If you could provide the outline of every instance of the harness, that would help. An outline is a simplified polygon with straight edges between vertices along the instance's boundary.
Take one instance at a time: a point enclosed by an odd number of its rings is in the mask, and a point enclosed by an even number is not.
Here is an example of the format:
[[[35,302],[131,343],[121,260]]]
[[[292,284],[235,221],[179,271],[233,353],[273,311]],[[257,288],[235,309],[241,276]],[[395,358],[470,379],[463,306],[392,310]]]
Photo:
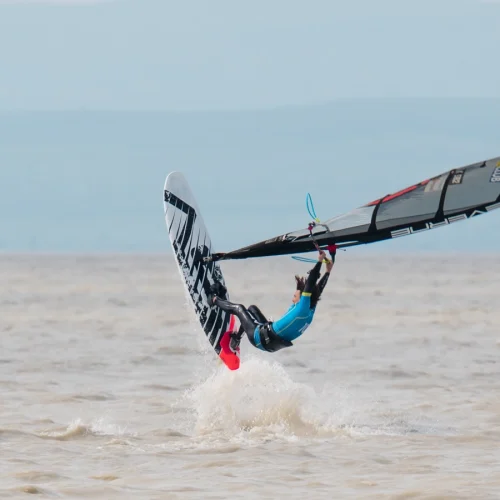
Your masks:
[[[255,337],[256,347],[269,352],[275,352],[279,350],[284,348],[293,346],[292,342],[284,339],[275,333],[272,327],[271,323],[268,322],[260,326],[256,332]]]

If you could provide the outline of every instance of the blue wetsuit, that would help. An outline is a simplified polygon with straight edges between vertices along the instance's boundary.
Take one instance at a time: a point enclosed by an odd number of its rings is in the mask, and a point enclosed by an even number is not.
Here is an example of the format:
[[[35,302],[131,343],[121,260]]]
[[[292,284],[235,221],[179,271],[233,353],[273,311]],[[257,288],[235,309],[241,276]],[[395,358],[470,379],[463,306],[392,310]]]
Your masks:
[[[281,347],[287,347],[292,345],[292,340],[294,340],[304,333],[304,332],[311,323],[314,317],[315,309],[310,307],[311,297],[311,293],[302,293],[300,300],[296,304],[292,304],[283,317],[271,323],[267,322],[256,326],[253,334],[254,346],[266,351],[270,350],[266,346],[266,342],[261,338],[266,332],[268,336],[272,338],[274,333],[281,341]],[[267,327],[267,331],[262,330]]]
[[[246,332],[252,345],[265,351],[273,352],[282,348],[292,346],[292,341],[301,336],[311,323],[314,317],[316,305],[311,309],[311,298],[313,290],[317,287],[318,299],[327,283],[329,274],[325,273],[317,285],[316,283],[320,275],[321,262],[318,262],[310,272],[300,299],[296,304],[292,304],[286,313],[279,319],[273,322],[269,322],[258,308],[252,305],[247,310],[242,304],[234,304],[216,297],[215,304],[225,310],[234,314],[240,319],[241,325],[240,333]]]
[[[291,341],[293,341],[303,333],[311,323],[313,319],[316,307],[311,308],[311,293],[307,293],[303,292],[298,303],[291,305],[285,315],[271,324],[274,332],[282,338]]]

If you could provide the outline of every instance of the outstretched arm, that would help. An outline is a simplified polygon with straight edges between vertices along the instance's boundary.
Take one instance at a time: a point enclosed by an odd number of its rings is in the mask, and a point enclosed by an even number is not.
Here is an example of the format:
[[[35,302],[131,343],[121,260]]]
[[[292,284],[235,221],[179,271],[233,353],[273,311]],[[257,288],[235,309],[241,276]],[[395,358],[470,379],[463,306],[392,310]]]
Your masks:
[[[319,295],[320,297],[328,281],[330,275],[330,271],[327,270],[318,283],[318,287]]]
[[[331,258],[331,260],[327,262],[326,267],[326,271],[324,275],[323,275],[318,283],[319,297],[321,295],[327,283],[332,269],[335,261],[336,251],[336,245],[330,245],[328,248]]]
[[[303,293],[306,294],[311,294],[315,287],[318,279],[320,275],[320,271],[322,263],[326,256],[324,252],[320,250],[318,258],[318,261],[310,272],[308,277],[306,281],[305,287]]]

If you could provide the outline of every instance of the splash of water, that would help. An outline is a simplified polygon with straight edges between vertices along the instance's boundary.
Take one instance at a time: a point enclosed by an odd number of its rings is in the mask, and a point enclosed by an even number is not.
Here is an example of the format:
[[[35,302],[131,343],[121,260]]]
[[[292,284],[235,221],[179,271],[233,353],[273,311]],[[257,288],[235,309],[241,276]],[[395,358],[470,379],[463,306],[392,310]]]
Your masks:
[[[315,418],[308,411],[311,407],[310,401],[317,397],[314,391],[311,387],[293,381],[281,364],[256,358],[251,358],[246,360],[238,371],[232,372],[221,366],[205,380],[188,391],[185,396],[190,403],[196,416],[194,430],[197,435],[207,435],[217,433],[234,435],[243,432],[254,434],[265,432],[284,432],[290,435],[299,434],[309,434],[317,432]]]
[[[382,434],[387,435],[404,434],[415,431],[415,415],[406,416],[398,413],[399,418],[394,422],[394,415],[381,415],[380,405],[375,396],[327,382],[320,391],[306,384],[295,382],[281,364],[250,356],[238,371],[232,372],[221,366],[194,386],[184,394],[184,401],[194,417],[192,432],[196,438],[208,441],[221,440],[227,442],[268,439],[287,439],[346,437],[352,438]]]

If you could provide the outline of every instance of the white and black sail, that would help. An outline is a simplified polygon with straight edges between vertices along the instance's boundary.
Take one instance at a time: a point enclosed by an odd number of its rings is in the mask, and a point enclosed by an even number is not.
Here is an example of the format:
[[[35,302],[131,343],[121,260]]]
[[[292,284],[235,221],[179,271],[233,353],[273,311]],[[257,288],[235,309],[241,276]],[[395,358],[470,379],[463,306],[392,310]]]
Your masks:
[[[330,219],[314,226],[312,230],[304,229],[288,233],[229,252],[214,254],[213,260],[224,260],[301,253],[315,250],[315,242],[322,246],[335,243],[340,247],[360,245],[395,238],[433,229],[483,214],[500,207],[500,156],[486,161],[454,169],[406,188],[393,194],[382,197],[347,213]]]

